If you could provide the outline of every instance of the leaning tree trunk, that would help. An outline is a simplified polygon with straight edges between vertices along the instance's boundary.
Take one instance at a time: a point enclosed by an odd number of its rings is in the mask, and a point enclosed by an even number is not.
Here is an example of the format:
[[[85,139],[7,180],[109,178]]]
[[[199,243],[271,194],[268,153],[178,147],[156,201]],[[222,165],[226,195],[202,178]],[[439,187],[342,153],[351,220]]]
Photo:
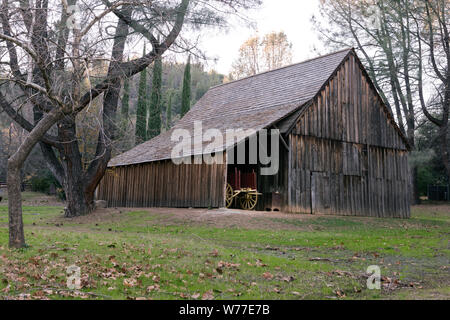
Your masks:
[[[8,192],[9,230],[9,246],[12,248],[21,248],[25,246],[25,240],[23,224],[22,213],[21,183],[20,173],[21,167],[20,161],[14,160],[8,160],[8,167],[7,184]]]
[[[23,224],[22,209],[21,184],[21,177],[20,172],[29,154],[45,133],[59,120],[65,115],[60,108],[51,110],[45,117],[44,116],[35,127],[26,137],[17,150],[8,160],[8,172],[7,176],[8,194],[9,229],[9,246],[12,248],[21,248],[26,245],[25,240]]]

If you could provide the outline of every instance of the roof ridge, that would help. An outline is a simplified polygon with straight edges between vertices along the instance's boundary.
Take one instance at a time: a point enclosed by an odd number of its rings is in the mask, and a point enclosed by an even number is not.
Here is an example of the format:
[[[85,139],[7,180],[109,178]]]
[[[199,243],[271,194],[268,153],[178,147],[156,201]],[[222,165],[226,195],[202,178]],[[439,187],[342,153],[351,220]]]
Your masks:
[[[277,71],[283,69],[313,61],[319,59],[333,55],[347,51],[350,51],[355,49],[351,47],[349,47],[338,51],[329,53],[324,55],[313,58],[312,58],[299,62],[288,65],[274,69],[265,71],[254,75],[249,76],[239,79],[217,85],[210,88],[209,90],[213,90],[214,89],[241,81],[261,75]]]

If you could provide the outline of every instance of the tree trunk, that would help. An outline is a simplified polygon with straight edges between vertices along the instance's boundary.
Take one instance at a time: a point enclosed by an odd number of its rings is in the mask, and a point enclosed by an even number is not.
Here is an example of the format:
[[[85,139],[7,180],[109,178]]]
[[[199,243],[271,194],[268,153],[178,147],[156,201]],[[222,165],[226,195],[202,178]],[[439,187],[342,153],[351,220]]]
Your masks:
[[[85,215],[91,213],[94,207],[93,202],[93,194],[91,195],[85,192],[83,183],[77,179],[73,175],[66,176],[64,185],[64,189],[66,194],[66,200],[65,217],[68,218]]]
[[[21,248],[25,246],[25,240],[23,224],[22,213],[21,183],[20,172],[21,165],[16,161],[9,161],[8,162],[8,172],[7,181],[8,197],[9,219],[9,248]]]
[[[449,146],[448,137],[447,139],[448,131],[448,124],[446,124],[439,128],[439,133],[440,137],[439,138],[440,142],[441,156],[441,160],[443,163],[444,167],[446,171],[447,177],[450,181],[450,161]]]
[[[414,165],[414,166],[410,168],[411,190],[411,194],[410,201],[412,205],[417,205],[421,203],[419,190],[418,185],[418,169],[417,165]],[[415,128],[414,120],[409,114],[407,117],[407,135],[409,144],[411,148],[411,150],[415,150],[415,138],[414,134]]]
[[[59,120],[64,116],[64,114],[61,109],[54,109],[45,116],[26,137],[17,150],[8,160],[8,175],[7,179],[8,191],[9,232],[9,246],[12,248],[20,248],[25,246],[25,240],[23,228],[22,208],[21,189],[21,176],[20,172],[23,166],[25,161],[33,148],[49,129]]]

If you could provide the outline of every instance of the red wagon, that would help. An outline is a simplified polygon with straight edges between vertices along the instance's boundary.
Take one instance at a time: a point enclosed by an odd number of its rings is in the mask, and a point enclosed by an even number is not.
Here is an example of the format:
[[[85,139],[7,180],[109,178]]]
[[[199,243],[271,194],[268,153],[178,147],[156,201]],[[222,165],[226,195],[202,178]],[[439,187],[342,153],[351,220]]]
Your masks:
[[[236,200],[239,202],[241,208],[245,210],[252,210],[256,207],[258,200],[258,195],[262,195],[257,191],[257,177],[255,171],[249,172],[242,172],[236,168],[234,168],[234,171],[228,172],[227,178],[226,201],[226,205],[229,209]]]

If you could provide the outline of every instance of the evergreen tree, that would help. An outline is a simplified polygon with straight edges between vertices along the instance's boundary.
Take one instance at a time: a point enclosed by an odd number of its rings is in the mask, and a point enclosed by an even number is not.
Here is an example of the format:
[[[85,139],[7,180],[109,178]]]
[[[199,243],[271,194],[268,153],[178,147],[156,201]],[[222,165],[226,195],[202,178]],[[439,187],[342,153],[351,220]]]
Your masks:
[[[182,117],[190,110],[191,96],[191,73],[190,56],[189,56],[187,64],[185,68],[183,81],[182,96],[181,117]]]
[[[162,62],[161,58],[155,59],[153,70],[153,75],[151,95],[149,107],[149,117],[147,133],[147,139],[149,140],[157,136],[161,133],[161,97],[162,75]]]
[[[122,99],[121,112],[122,118],[127,119],[128,119],[129,115],[129,106],[130,90],[130,86],[129,79],[127,78],[125,78],[123,86],[123,94]]]
[[[166,115],[166,130],[168,130],[171,128],[172,116],[172,101],[173,93],[171,89],[170,91],[168,91]]]
[[[121,134],[119,135],[123,136],[124,135],[126,130],[127,130],[129,117],[129,110],[130,90],[130,85],[129,78],[125,78],[123,85],[123,94],[121,102],[121,113],[120,126]]]
[[[144,69],[140,74],[139,88],[138,93],[138,99],[136,115],[136,129],[135,133],[136,141],[136,145],[146,141],[147,132],[146,134],[147,118],[147,100],[148,102],[147,95],[147,69]],[[145,54],[145,46],[144,48],[144,56]]]

